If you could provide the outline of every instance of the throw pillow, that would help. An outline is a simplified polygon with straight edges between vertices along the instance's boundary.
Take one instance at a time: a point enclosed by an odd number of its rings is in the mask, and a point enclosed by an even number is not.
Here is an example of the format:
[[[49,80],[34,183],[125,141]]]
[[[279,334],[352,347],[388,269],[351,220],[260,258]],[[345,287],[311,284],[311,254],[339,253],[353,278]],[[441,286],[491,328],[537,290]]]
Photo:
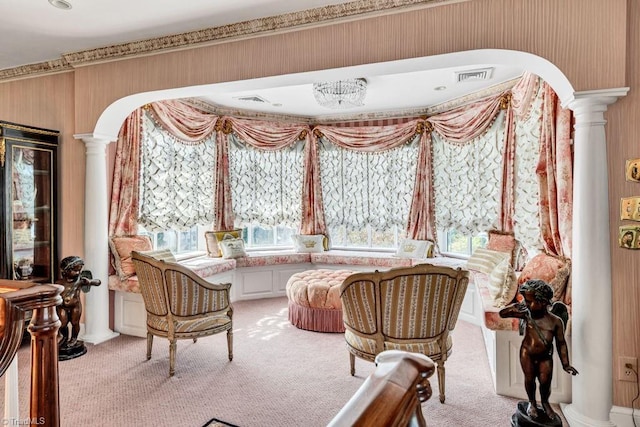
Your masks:
[[[515,300],[518,288],[518,284],[515,272],[513,268],[510,264],[509,259],[507,257],[496,266],[489,276],[488,290],[493,301],[493,305],[500,308],[505,306]]]
[[[323,252],[325,249],[324,244],[325,236],[321,234],[317,235],[294,235],[293,238],[294,245],[296,252],[303,253],[312,253]]]
[[[434,243],[429,240],[422,240],[404,239],[400,244],[397,251],[395,255],[400,258],[429,258],[433,257],[433,251]]]
[[[218,242],[226,238],[240,238],[242,234],[242,229],[233,229],[235,230],[223,231],[205,231],[205,239],[207,250],[207,255],[210,257],[221,257],[222,255],[221,249],[219,246]]]
[[[506,252],[510,254],[511,259],[510,261],[512,266],[519,272],[522,268],[518,269],[519,256],[521,256],[520,252],[524,249],[524,256],[526,256],[526,251],[515,237],[513,232],[509,232],[497,230],[490,230],[488,233],[488,241],[486,247],[486,249],[494,250],[502,252]]]
[[[489,275],[497,265],[505,259],[510,260],[510,254],[508,253],[482,248],[478,248],[473,252],[472,256],[467,260],[467,269],[478,271]]]
[[[569,259],[564,258],[544,253],[540,253],[532,258],[526,265],[522,271],[518,279],[519,285],[529,280],[536,279],[543,280],[554,288],[554,300],[563,298],[566,288],[571,269],[571,263]]]
[[[496,266],[489,275],[488,286],[489,294],[492,299],[495,307],[499,301],[501,301],[504,287],[504,283],[506,278],[509,267],[509,260],[510,259],[506,258],[497,265]]]
[[[501,299],[497,303],[497,307],[504,307],[509,304],[516,301],[519,287],[517,277],[514,268],[509,264],[503,285],[502,294]]]
[[[225,239],[217,243],[221,249],[222,253],[222,257],[226,259],[237,258],[246,256],[244,241],[240,238],[234,238],[230,239]]]
[[[131,258],[131,253],[133,250],[138,251],[148,251],[152,249],[152,243],[150,237],[145,235],[134,235],[130,236],[116,236],[109,238],[109,246],[113,256],[114,267],[118,276],[121,280],[125,280],[136,274],[133,262]]]

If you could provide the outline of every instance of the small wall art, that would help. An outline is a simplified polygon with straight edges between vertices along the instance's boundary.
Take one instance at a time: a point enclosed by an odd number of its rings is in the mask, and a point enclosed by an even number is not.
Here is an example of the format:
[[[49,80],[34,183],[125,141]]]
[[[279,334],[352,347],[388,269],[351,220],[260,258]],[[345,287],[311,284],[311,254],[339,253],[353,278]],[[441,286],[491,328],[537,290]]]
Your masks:
[[[621,198],[620,211],[620,220],[627,220],[640,221],[640,196]]]
[[[625,177],[627,181],[640,182],[640,159],[630,159],[626,161],[625,172]]]
[[[640,226],[630,225],[623,225],[619,227],[619,247],[627,249],[640,249]]]

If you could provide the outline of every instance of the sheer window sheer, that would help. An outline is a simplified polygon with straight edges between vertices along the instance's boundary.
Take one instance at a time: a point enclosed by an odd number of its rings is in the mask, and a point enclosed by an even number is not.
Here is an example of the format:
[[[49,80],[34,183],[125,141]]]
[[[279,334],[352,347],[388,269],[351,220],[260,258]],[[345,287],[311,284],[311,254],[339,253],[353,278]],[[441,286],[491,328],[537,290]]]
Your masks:
[[[233,212],[235,216],[235,227],[242,227],[251,225],[299,227],[301,217],[302,189],[304,154],[304,141],[273,151],[260,150],[244,143],[237,135],[229,134],[229,164],[230,186],[232,197]]]
[[[337,146],[324,138],[320,139],[319,152],[320,174],[325,218],[330,236],[347,236],[365,232],[370,228],[373,233],[383,233],[395,228],[406,230],[415,181],[419,137],[414,137],[410,142],[389,150],[374,153],[348,150]]]
[[[189,144],[179,141],[166,132],[151,119],[146,111],[143,116],[140,192],[140,215],[138,221],[146,230],[154,232],[172,229],[182,231],[189,229],[196,225],[203,225],[212,223],[214,216],[213,189],[216,165],[215,134],[197,144]]]
[[[542,115],[542,97],[536,95],[526,116],[515,120],[516,146],[516,166],[514,224],[514,232],[518,239],[530,252],[542,249],[539,209],[539,180],[536,174],[531,172],[536,170],[540,154],[540,135]]]
[[[500,111],[491,126],[481,135],[465,143],[451,143],[445,140],[436,132],[432,133],[433,151],[435,219],[437,229],[441,230],[456,229],[460,234],[473,235],[497,227],[502,177],[502,161],[504,125],[504,111]]]

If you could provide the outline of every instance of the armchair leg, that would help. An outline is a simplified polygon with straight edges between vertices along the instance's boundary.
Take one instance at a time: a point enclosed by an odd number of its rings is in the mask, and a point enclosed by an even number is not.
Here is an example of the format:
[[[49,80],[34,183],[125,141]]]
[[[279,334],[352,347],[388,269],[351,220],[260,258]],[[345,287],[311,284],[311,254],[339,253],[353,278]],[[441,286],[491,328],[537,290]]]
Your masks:
[[[176,349],[176,340],[174,339],[170,341],[170,365],[169,376],[173,376],[175,372]]]
[[[150,360],[152,351],[153,341],[153,336],[152,334],[148,332],[147,335],[147,352],[146,356],[147,360]]]
[[[444,362],[440,362],[437,366],[437,370],[439,389],[439,398],[441,403],[445,403],[445,373]]]
[[[227,333],[228,353],[229,362],[233,360],[233,330],[229,329]]]
[[[350,372],[351,376],[354,376],[355,374],[355,356],[353,353],[349,353],[350,359]]]

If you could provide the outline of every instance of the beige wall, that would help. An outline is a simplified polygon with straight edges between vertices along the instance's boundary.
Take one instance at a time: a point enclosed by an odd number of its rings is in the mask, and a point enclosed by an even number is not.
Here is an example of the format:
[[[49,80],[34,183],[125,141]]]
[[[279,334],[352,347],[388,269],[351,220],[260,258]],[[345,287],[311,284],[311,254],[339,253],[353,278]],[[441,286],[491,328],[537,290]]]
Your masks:
[[[640,119],[640,51],[640,4],[636,1],[629,1],[626,61],[627,86],[631,88],[628,95],[610,107],[605,116],[607,120],[606,133],[608,147],[609,189],[611,232],[613,320],[614,368],[619,356],[640,357],[640,251],[623,250],[617,246],[618,226],[629,221],[620,221],[620,197],[640,196],[640,184],[625,181],[624,174],[625,159],[640,158],[640,133],[638,126]],[[635,383],[617,381],[617,369],[614,369],[614,404],[629,407],[638,390]]]
[[[624,251],[615,246],[619,214],[619,197],[640,194],[640,188],[624,181],[622,170],[626,158],[640,156],[635,125],[640,117],[640,100],[635,93],[640,77],[640,11],[636,2],[623,0],[472,0],[464,2],[425,8],[415,8],[410,11],[235,41],[193,49],[82,67],[70,73],[0,84],[0,118],[25,124],[59,129],[63,133],[61,162],[62,192],[61,256],[82,253],[84,146],[71,135],[92,132],[97,119],[107,106],[121,97],[140,92],[356,65],[484,48],[521,50],[546,58],[560,68],[577,91],[632,86],[629,96],[611,107],[608,113],[607,139],[609,143],[610,193],[613,269],[614,328],[614,361],[619,355],[640,356],[640,314],[638,309],[640,278],[637,265],[640,252]],[[630,407],[634,392],[633,384],[614,381],[614,405]]]

